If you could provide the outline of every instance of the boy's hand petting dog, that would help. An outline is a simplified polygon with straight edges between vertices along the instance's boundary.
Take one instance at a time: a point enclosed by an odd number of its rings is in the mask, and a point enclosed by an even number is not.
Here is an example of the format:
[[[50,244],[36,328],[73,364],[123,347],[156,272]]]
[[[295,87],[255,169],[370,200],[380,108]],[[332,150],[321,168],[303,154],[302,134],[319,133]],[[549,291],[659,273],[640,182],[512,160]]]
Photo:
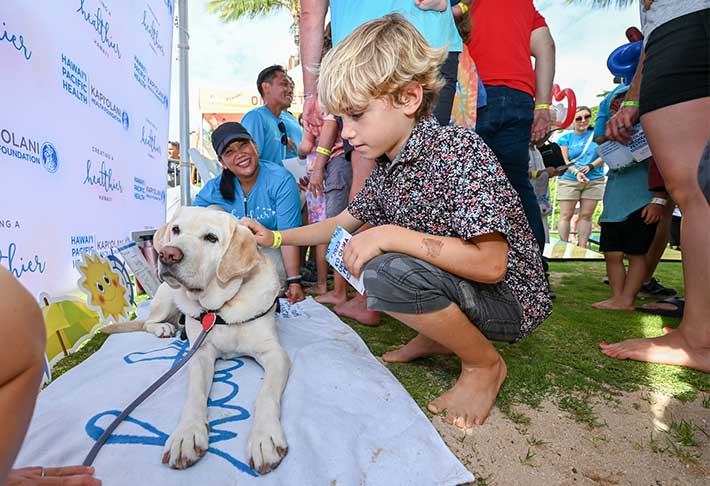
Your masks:
[[[243,217],[240,221],[242,225],[246,226],[251,232],[255,235],[257,243],[260,247],[271,247],[274,242],[274,237],[273,233],[260,223],[247,217]]]
[[[354,276],[359,277],[365,265],[371,260],[387,251],[385,247],[388,241],[387,234],[390,225],[383,225],[369,229],[362,233],[353,236],[348,243],[343,254],[343,261],[346,267]]]

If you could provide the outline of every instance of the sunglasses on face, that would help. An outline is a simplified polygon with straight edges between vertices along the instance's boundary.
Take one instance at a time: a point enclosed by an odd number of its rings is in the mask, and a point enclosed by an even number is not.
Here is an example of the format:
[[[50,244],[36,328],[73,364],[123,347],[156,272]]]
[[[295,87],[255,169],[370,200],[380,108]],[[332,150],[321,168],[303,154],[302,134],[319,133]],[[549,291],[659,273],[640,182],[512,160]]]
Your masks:
[[[277,125],[278,128],[282,135],[281,138],[281,142],[284,146],[288,145],[288,138],[286,133],[286,129],[285,125],[283,121],[280,121]]]
[[[585,115],[583,116],[579,116],[575,118],[575,121],[578,122],[582,121],[583,119],[585,120],[589,120],[591,117],[591,115]]]

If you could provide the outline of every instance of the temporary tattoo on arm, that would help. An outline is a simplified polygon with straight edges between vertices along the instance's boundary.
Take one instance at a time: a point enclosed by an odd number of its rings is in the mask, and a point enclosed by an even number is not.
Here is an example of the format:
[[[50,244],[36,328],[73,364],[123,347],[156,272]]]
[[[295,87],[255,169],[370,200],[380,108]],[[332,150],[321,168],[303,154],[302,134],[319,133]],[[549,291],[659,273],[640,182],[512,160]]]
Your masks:
[[[443,246],[443,242],[435,239],[429,238],[425,238],[421,241],[426,250],[428,256],[434,258],[438,257],[441,253],[441,250]]]

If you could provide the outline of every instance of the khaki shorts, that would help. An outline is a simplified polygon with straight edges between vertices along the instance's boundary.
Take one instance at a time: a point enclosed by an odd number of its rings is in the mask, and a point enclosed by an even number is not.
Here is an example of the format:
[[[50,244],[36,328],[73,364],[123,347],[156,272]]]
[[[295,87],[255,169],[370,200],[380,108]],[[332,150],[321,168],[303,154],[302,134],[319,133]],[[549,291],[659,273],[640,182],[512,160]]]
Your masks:
[[[585,183],[560,178],[557,182],[557,199],[563,201],[578,201],[582,199],[599,200],[603,199],[605,184],[605,178],[596,179]]]

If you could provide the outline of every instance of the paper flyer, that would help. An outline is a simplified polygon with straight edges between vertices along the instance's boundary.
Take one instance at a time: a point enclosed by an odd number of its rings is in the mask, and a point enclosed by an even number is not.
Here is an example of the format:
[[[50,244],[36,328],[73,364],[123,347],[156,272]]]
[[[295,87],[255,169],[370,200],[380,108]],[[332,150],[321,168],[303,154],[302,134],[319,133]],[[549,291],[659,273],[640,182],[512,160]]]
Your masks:
[[[634,131],[631,135],[632,139],[628,145],[624,145],[614,141],[609,141],[604,143],[595,149],[598,155],[601,157],[611,170],[616,170],[644,160],[648,158],[652,155],[642,128],[641,124],[637,124]]]
[[[359,293],[363,294],[365,290],[361,274],[359,278],[354,276],[344,267],[343,256],[344,250],[352,236],[345,230],[342,227],[338,226],[335,231],[327,249],[326,259]]]
[[[133,242],[118,249],[121,255],[125,260],[129,267],[133,272],[136,278],[141,284],[146,293],[152,298],[155,294],[160,284],[154,270],[148,263],[135,242]]]
[[[291,157],[283,160],[283,164],[286,169],[293,175],[297,182],[303,177],[305,177],[307,173],[307,161],[304,159],[300,159],[297,157]]]

